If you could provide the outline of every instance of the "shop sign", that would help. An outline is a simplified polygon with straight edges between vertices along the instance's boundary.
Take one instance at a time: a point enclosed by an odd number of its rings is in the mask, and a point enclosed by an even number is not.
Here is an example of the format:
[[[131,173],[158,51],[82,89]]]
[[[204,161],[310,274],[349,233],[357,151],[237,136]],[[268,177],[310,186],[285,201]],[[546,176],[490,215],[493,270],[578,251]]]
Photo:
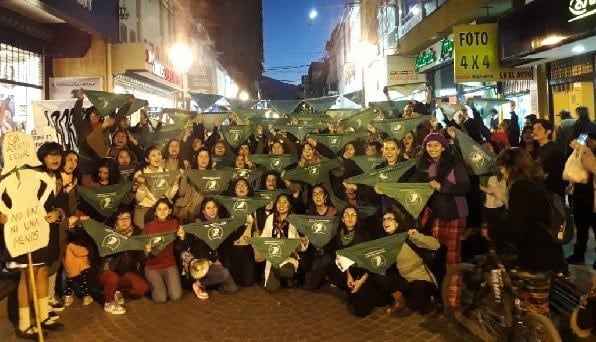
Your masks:
[[[570,0],[568,9],[572,17],[567,22],[571,22],[589,17],[596,15],[596,0]]]
[[[533,67],[528,67],[526,68],[501,68],[499,74],[499,81],[510,80],[532,80],[534,77]]]
[[[498,44],[498,24],[481,24],[479,25],[462,25],[454,27],[454,78],[456,83],[467,82],[490,81],[497,81],[499,77],[500,67]]]
[[[422,51],[416,56],[415,61],[415,67],[416,71],[424,71],[432,67],[440,65],[452,59],[453,57],[453,48],[454,44],[452,34],[450,36],[437,42],[428,48]],[[438,57],[436,51],[439,51]]]
[[[180,84],[180,78],[176,72],[172,69],[162,64],[156,60],[154,55],[152,51],[146,50],[146,62],[151,64],[151,68],[150,72],[155,75],[168,81],[176,84]]]
[[[413,58],[409,58],[401,56],[395,55],[387,55],[387,84],[390,85],[415,83],[424,82],[425,80],[425,74],[417,72],[414,68]]]

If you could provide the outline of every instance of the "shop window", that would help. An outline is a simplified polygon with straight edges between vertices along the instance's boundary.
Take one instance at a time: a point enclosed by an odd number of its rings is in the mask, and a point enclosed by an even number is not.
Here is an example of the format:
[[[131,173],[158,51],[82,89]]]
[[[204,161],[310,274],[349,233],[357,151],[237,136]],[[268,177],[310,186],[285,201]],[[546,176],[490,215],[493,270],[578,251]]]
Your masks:
[[[138,42],[137,41],[137,35],[135,30],[130,29],[129,42],[134,43]]]

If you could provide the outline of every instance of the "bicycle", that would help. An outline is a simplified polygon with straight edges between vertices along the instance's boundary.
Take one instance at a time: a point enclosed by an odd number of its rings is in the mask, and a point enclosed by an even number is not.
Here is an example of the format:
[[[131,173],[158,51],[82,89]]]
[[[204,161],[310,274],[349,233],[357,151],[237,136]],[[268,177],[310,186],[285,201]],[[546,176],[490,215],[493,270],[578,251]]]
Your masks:
[[[444,313],[466,328],[473,334],[484,341],[523,341],[560,342],[561,338],[556,328],[548,317],[528,310],[527,304],[521,300],[521,288],[548,284],[551,276],[545,273],[535,274],[513,270],[508,272],[498,258],[494,249],[490,249],[487,255],[478,259],[478,264],[463,263],[455,265],[449,269],[441,287]],[[459,286],[456,297],[460,301],[459,305],[450,302],[451,280],[454,276]]]

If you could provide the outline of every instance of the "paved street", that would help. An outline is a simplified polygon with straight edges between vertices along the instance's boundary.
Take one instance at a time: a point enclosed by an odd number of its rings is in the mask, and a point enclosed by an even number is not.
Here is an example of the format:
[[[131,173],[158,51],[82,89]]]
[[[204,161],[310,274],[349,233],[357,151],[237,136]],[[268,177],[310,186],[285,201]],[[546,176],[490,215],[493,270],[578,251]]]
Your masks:
[[[430,315],[425,316],[413,315],[389,316],[380,308],[367,318],[361,319],[353,317],[346,311],[345,302],[325,290],[317,293],[309,293],[299,290],[270,294],[256,286],[242,289],[237,295],[227,296],[212,292],[210,300],[200,301],[187,290],[181,301],[157,305],[146,299],[126,302],[127,314],[120,316],[108,314],[97,303],[84,307],[79,300],[62,312],[61,320],[67,327],[66,331],[49,334],[48,340],[71,341],[315,341],[473,341],[472,337],[452,325],[440,316]],[[17,341],[14,335],[8,341]]]

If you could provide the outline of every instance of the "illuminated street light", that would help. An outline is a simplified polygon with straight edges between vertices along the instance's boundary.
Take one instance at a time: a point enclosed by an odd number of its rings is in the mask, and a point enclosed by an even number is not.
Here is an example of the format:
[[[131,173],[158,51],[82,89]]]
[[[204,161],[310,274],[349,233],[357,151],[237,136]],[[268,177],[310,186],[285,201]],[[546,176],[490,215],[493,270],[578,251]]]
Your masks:
[[[318,15],[318,14],[317,10],[313,8],[309,13],[309,18],[310,20],[314,20]]]
[[[169,52],[169,56],[172,62],[174,69],[180,73],[184,74],[189,70],[192,64],[193,59],[193,55],[189,47],[183,44],[176,44],[170,48]]]
[[[238,98],[242,101],[246,101],[248,100],[250,96],[249,95],[246,91],[240,91],[238,94]]]

